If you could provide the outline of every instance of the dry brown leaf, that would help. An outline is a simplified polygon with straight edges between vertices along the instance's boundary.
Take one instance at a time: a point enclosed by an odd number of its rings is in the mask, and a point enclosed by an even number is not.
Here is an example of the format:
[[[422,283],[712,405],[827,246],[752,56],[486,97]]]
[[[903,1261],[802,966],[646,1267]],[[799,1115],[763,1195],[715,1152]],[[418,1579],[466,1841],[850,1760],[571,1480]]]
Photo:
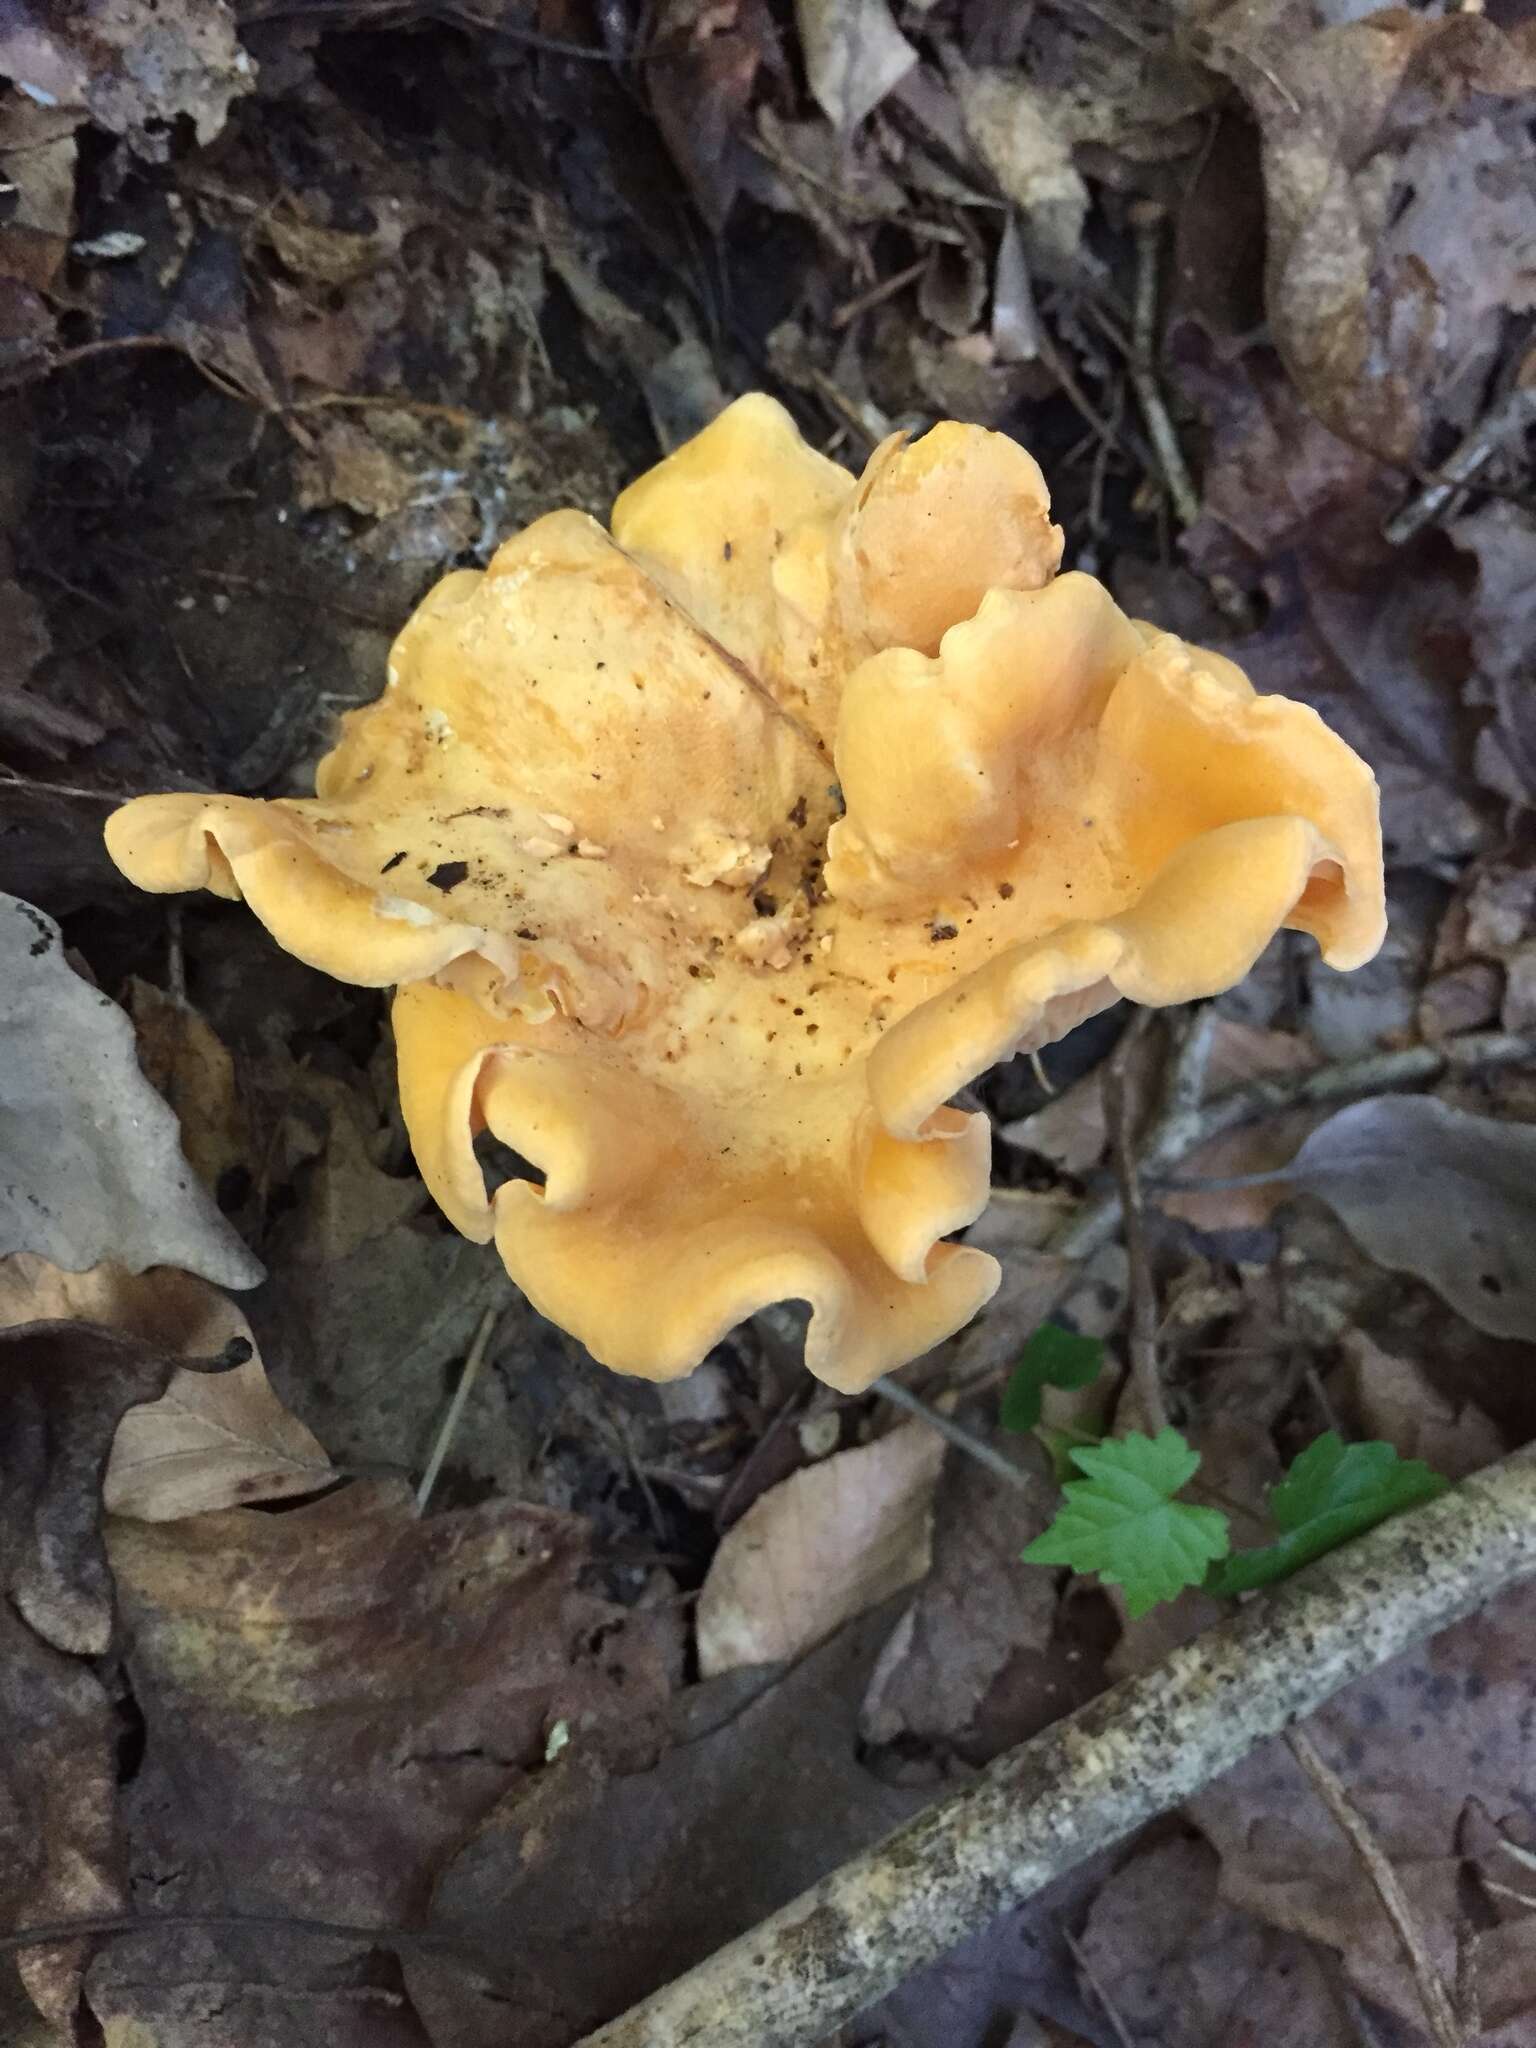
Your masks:
[[[53,288],[67,256],[74,223],[77,152],[74,117],[14,96],[0,103],[0,180],[14,188],[10,207],[0,231],[0,273],[45,293]]]
[[[333,287],[348,285],[397,255],[403,229],[395,210],[381,208],[382,218],[374,233],[355,233],[322,226],[306,219],[289,219],[276,214],[264,217],[260,228],[281,261],[295,276]]]
[[[1456,1402],[1418,1361],[1384,1349],[1363,1331],[1353,1329],[1342,1339],[1343,1364],[1330,1380],[1334,1395],[1362,1437],[1390,1441],[1404,1458],[1419,1458],[1450,1480],[1460,1480],[1502,1456],[1508,1447],[1497,1425],[1473,1401]]]
[[[114,1713],[101,1683],[86,1660],[60,1652],[31,1631],[6,1600],[0,1602],[0,1930],[119,1910],[125,1905],[113,1816],[115,1794]],[[35,2006],[70,2040],[85,1960],[84,1942],[23,1950],[17,1959],[23,1982]]]
[[[233,1057],[204,1019],[191,1005],[134,976],[127,987],[127,1006],[134,1023],[140,1063],[148,1080],[172,1107],[181,1126],[183,1151],[206,1189],[216,1200],[224,1173],[247,1163],[252,1153],[248,1120],[238,1094]]]
[[[316,1491],[335,1476],[321,1444],[277,1399],[258,1355],[236,1368],[216,1375],[176,1369],[160,1397],[129,1409],[117,1427],[104,1482],[104,1502],[110,1512],[156,1521]],[[137,1276],[109,1264],[78,1275],[66,1273],[32,1254],[0,1260],[0,1329],[36,1320],[79,1320],[121,1331],[176,1357],[215,1357],[234,1339],[251,1344],[251,1329],[242,1313],[205,1282],[172,1268],[156,1268]]]
[[[1224,578],[1253,594],[1264,621],[1257,631],[1235,633],[1200,583],[1119,566],[1115,582],[1133,608],[1235,658],[1261,690],[1283,686],[1336,726],[1371,761],[1382,790],[1383,834],[1390,866],[1473,851],[1488,835],[1474,754],[1478,716],[1463,701],[1471,667],[1465,567],[1443,533],[1425,533],[1404,547],[1388,543],[1381,527],[1403,498],[1403,474],[1329,431],[1268,349],[1216,350],[1186,328],[1175,352],[1175,379],[1204,416],[1210,435],[1202,518],[1182,536],[1182,552],[1208,583]]]
[[[723,1539],[707,1574],[697,1608],[698,1663],[704,1677],[797,1657],[854,1617],[923,1576],[930,1562],[933,1495],[944,1454],[944,1440],[923,1424],[912,1422],[875,1441],[803,1469],[759,1497]]]
[[[1536,1188],[1536,1126],[1467,1112],[1431,1096],[1386,1096],[1359,1101],[1335,1112],[1315,1129],[1276,1178],[1323,1198],[1367,1257],[1388,1270],[1410,1273],[1434,1289],[1466,1322],[1494,1337],[1536,1339],[1536,1280],[1528,1259]]]
[[[1044,1157],[1065,1172],[1081,1177],[1102,1160],[1106,1142],[1102,1080],[1095,1070],[1030,1115],[1000,1127],[1001,1138]],[[1199,1147],[1178,1164],[1178,1179],[1227,1178],[1282,1166],[1327,1112],[1301,1112],[1256,1121]],[[1317,1063],[1315,1051],[1300,1037],[1219,1015],[1213,1026],[1206,1090],[1208,1096],[1257,1077],[1297,1071]],[[1166,1212],[1206,1231],[1260,1226],[1288,1195],[1287,1189],[1268,1187],[1260,1189],[1158,1194],[1158,1203]]]
[[[1197,1147],[1176,1168],[1179,1179],[1228,1178],[1269,1171],[1285,1164],[1327,1112],[1300,1110],[1260,1119]],[[1215,1093],[1252,1079],[1301,1071],[1317,1064],[1316,1053],[1306,1040],[1293,1033],[1265,1029],[1222,1017],[1213,1034],[1207,1093]],[[1291,1193],[1286,1187],[1268,1186],[1260,1188],[1184,1193],[1169,1192],[1158,1197],[1159,1205],[1168,1213],[1206,1232],[1260,1227]]]
[[[296,501],[306,509],[339,504],[375,520],[402,511],[419,488],[419,479],[371,434],[366,426],[345,418],[327,421],[295,466]]]
[[[1527,806],[1536,798],[1536,721],[1529,682],[1536,651],[1536,523],[1527,509],[1496,499],[1455,522],[1449,530],[1456,546],[1476,559],[1477,579],[1469,616],[1475,670],[1467,701],[1492,712],[1476,742],[1475,760],[1480,776],[1498,795]]]
[[[58,925],[30,905],[0,893],[0,1032],[6,1048],[0,1074],[0,1255],[34,1251],[81,1271],[110,1257],[138,1270],[166,1262],[235,1286],[254,1285],[263,1269],[188,1169],[176,1118],[146,1081],[137,1061],[132,1028],[121,1010],[68,966]]]

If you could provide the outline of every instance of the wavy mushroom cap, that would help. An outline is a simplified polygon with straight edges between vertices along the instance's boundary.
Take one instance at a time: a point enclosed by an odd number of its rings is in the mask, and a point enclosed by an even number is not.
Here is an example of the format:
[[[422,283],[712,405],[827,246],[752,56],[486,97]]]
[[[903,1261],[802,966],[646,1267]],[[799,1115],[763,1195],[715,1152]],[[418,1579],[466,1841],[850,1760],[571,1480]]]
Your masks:
[[[1233,664],[1126,618],[1094,579],[1056,572],[1062,546],[1037,464],[1004,436],[955,423],[881,446],[858,481],[806,447],[781,406],[750,396],[623,493],[609,532],[576,512],[552,513],[503,545],[484,573],[454,572],[430,594],[395,643],[384,696],[347,717],[310,800],[145,796],[108,821],[109,852],[141,887],[242,896],[287,950],[345,981],[398,986],[394,1009],[403,1108],[422,1175],[456,1227],[496,1246],[529,1300],[613,1368],[663,1380],[689,1371],[738,1320],[778,1298],[810,1303],[807,1364],[837,1388],[856,1390],[960,1328],[995,1290],[996,1262],[945,1237],[977,1218],[989,1193],[987,1124],[945,1105],[989,1064],[1050,1041],[1120,995],[1159,1005],[1214,994],[1242,977],[1281,925],[1311,933],[1337,968],[1368,960],[1385,930],[1377,790],[1369,768],[1304,705],[1256,694]],[[474,1144],[488,1129],[543,1172],[487,1192]]]

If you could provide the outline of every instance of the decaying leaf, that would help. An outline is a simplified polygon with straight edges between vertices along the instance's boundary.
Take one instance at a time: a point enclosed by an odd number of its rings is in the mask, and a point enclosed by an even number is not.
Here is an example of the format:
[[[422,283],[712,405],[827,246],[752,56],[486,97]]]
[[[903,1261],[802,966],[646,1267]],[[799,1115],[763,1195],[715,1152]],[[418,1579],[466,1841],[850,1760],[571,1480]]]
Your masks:
[[[639,1766],[653,1758],[681,1652],[676,1610],[624,1610],[578,1589],[589,1533],[579,1518],[507,1502],[417,1519],[405,1487],[369,1483],[276,1516],[243,1510],[159,1525],[113,1519],[107,1530],[123,1623],[127,1674],[148,1726],[143,1766],[124,1796],[130,1869],[144,1908],[290,1913],[366,1925],[421,1925],[436,1873],[496,1806],[526,1790],[554,1751]],[[126,1950],[105,1952],[92,1968],[87,1997],[110,2038],[186,2048],[205,2042],[212,2009],[227,2041],[390,2048],[424,2038],[394,1965],[358,1949],[215,1931],[171,1930],[158,1937],[154,1969]],[[473,1971],[454,1978],[462,2005],[492,2012],[505,2034],[509,2012]]]
[[[236,37],[234,15],[223,0],[85,0],[85,4],[58,11],[9,10],[0,22],[0,77],[12,79],[32,100],[50,106],[80,109],[108,133],[125,136],[139,154],[157,162],[168,157],[172,126],[181,117],[189,118],[200,142],[209,143],[223,127],[231,102],[255,87],[255,67]]]
[[[700,1597],[696,1617],[701,1674],[710,1678],[744,1666],[790,1660],[928,1571],[930,1556],[933,1495],[944,1453],[943,1439],[923,1424],[913,1422],[868,1445],[841,1452],[803,1469],[762,1495],[726,1535],[714,1557]]]
[[[104,1481],[104,1503],[109,1512],[154,1521],[316,1491],[335,1475],[321,1445],[274,1395],[260,1358],[253,1355],[235,1369],[215,1374],[176,1368],[161,1395],[128,1409],[117,1428]],[[71,1275],[28,1253],[0,1261],[0,1329],[41,1320],[77,1320],[108,1327],[178,1358],[216,1357],[233,1341],[254,1347],[246,1317],[205,1282],[168,1267],[135,1276],[112,1264]]]
[[[1264,2048],[1359,2048],[1360,2037],[1333,1992],[1322,1956],[1306,1943],[1236,1909],[1226,1900],[1225,1865],[1199,1840],[1174,1837],[1150,1845],[1130,1857],[1100,1890],[1088,1913],[1078,1948],[1082,1968],[1111,1991],[1123,2027],[1135,2028],[1132,2040],[1158,2043],[1158,2048],[1237,2048],[1238,2042],[1264,2043]]]
[[[834,125],[846,132],[857,126],[916,64],[917,52],[896,27],[888,0],[795,0],[810,91]]]
[[[1497,1845],[1501,1834],[1527,1850],[1536,1846],[1528,1793],[1536,1763],[1536,1731],[1528,1708],[1536,1675],[1536,1589],[1527,1586],[1344,1691],[1308,1723],[1312,1740],[1343,1780],[1397,1874],[1426,1944],[1447,1982],[1456,1982],[1458,1945],[1472,1947],[1470,1981],[1499,1985],[1497,1996],[1484,1998],[1479,2044],[1523,2048],[1535,2010],[1529,1946],[1536,1919],[1508,1893],[1530,1892],[1527,1873]],[[1223,1897],[1275,1928],[1296,1933],[1339,1953],[1351,1980],[1366,1997],[1415,2027],[1422,2008],[1405,1958],[1364,1867],[1280,1740],[1266,1744],[1192,1803],[1192,1817],[1220,1854]],[[1507,1969],[1524,1945],[1524,1973]]]
[[[0,99],[0,176],[14,191],[0,234],[0,273],[47,293],[53,286],[66,258],[73,229],[77,151],[73,117],[18,96]]]
[[[1257,1120],[1207,1142],[1185,1157],[1179,1170],[1182,1178],[1216,1180],[1260,1173],[1283,1164],[1321,1118],[1321,1112],[1303,1109]],[[1209,1094],[1266,1076],[1297,1072],[1316,1063],[1315,1051],[1301,1035],[1221,1019],[1214,1030],[1207,1088]],[[1230,1231],[1263,1225],[1285,1196],[1282,1188],[1265,1186],[1209,1192],[1169,1193],[1166,1211],[1204,1231]]]
[[[1226,8],[1200,31],[1201,55],[1230,78],[1251,105],[1262,131],[1268,234],[1268,312],[1277,344],[1306,400],[1336,432],[1398,462],[1416,459],[1428,428],[1454,404],[1473,405],[1499,347],[1506,311],[1530,308],[1536,289],[1536,166],[1525,122],[1536,73],[1536,48],[1527,26],[1507,31],[1479,15],[1430,16],[1392,7],[1319,29],[1309,0],[1263,0]]]
[[[98,1678],[85,1661],[47,1644],[4,1599],[0,1604],[0,1930],[120,1910],[124,1902],[113,1814],[116,1775],[112,1708]],[[32,2002],[57,2028],[71,2030],[85,1961],[85,1943],[21,1950],[16,1963]]]
[[[1454,1389],[1438,1383],[1419,1361],[1385,1349],[1361,1330],[1347,1331],[1341,1345],[1343,1362],[1331,1379],[1332,1395],[1346,1406],[1358,1434],[1389,1440],[1405,1458],[1420,1459],[1455,1482],[1497,1460],[1509,1447],[1501,1430],[1474,1402],[1454,1398]]]
[[[967,135],[1001,190],[1017,210],[1028,255],[1052,275],[1069,276],[1076,265],[1089,205],[1088,187],[1073,164],[1070,139],[1056,119],[1057,109],[1020,74],[980,71],[962,80],[961,99]]]
[[[159,1398],[177,1365],[174,1357],[157,1345],[88,1323],[39,1320],[0,1331],[0,1537],[0,1584],[25,1621],[46,1641],[65,1652],[96,1656],[106,1651],[112,1632],[112,1588],[99,1531],[102,1480],[119,1420],[132,1406]],[[241,1363],[249,1348],[238,1340],[222,1360],[204,1360],[205,1368]]]
[[[932,1568],[886,1644],[871,1678],[859,1721],[865,1741],[885,1745],[908,1735],[932,1742],[953,1742],[970,1732],[994,1679],[1017,1654],[1042,1652],[1050,1641],[1058,1599],[1048,1575],[1020,1570],[1018,1553],[1043,1529],[1052,1512],[1054,1492],[1043,1458],[1037,1450],[1020,1454],[1019,1473],[1034,1484],[1011,1488],[971,1459],[953,1459],[941,1479],[935,1508]]]
[[[0,1927],[114,1910],[121,1904],[113,1813],[115,1775],[111,1710],[99,1679],[84,1659],[106,1651],[113,1629],[112,1585],[100,1534],[102,1478],[115,1431],[125,1410],[159,1396],[175,1368],[174,1359],[157,1345],[78,1321],[35,1321],[0,1332]],[[72,2027],[84,1957],[84,1944],[73,1943],[22,1952],[22,1978],[39,2009],[61,2027]]]
[[[1202,518],[1183,535],[1182,552],[1203,577],[1230,580],[1255,593],[1263,623],[1237,635],[1197,585],[1180,587],[1165,577],[1135,593],[1136,604],[1161,618],[1183,617],[1183,629],[1308,702],[1370,758],[1381,788],[1384,844],[1394,865],[1473,851],[1487,835],[1473,756],[1478,718],[1463,702],[1472,666],[1465,568],[1443,535],[1428,532],[1406,547],[1390,544],[1381,526],[1402,498],[1402,475],[1324,424],[1269,349],[1209,351],[1183,336],[1177,381],[1198,406],[1210,430]],[[1199,592],[1204,618],[1186,616],[1181,608]]]
[[[889,1605],[850,1624],[786,1672],[738,1672],[691,1688],[675,1702],[673,1743],[653,1768],[614,1778],[582,1769],[575,1743],[521,1800],[507,1799],[446,1870],[432,1900],[436,1925],[467,1936],[510,1975],[517,2048],[562,2048],[742,1933],[845,1858],[865,1848],[931,1796],[931,1788],[886,1785],[858,1759],[858,1703],[892,1619]],[[460,2048],[508,2048],[507,2007],[467,2004],[439,1966],[412,1961],[409,1982],[433,2035]]]
[[[1309,1136],[1288,1166],[1267,1177],[1305,1188],[1327,1202],[1365,1252],[1379,1264],[1424,1280],[1470,1323],[1496,1337],[1536,1338],[1536,1275],[1529,1255],[1536,1210],[1536,1128],[1470,1114],[1429,1097],[1381,1097],[1349,1105]]]
[[[224,1173],[245,1165],[251,1156],[251,1140],[245,1110],[240,1098],[232,1055],[201,1015],[189,1003],[135,976],[128,984],[127,999],[136,1034],[139,1061],[147,1079],[174,1111],[181,1129],[183,1150],[203,1186],[216,1200]]]
[[[1536,523],[1527,509],[1496,499],[1454,522],[1451,531],[1455,546],[1475,559],[1477,578],[1469,609],[1475,671],[1467,699],[1493,714],[1477,737],[1475,759],[1482,780],[1508,800],[1528,806],[1536,797],[1536,724],[1529,681],[1536,655]]]
[[[400,511],[420,487],[418,479],[363,423],[343,418],[324,423],[297,466],[297,501],[305,508],[341,504],[365,516],[380,519]]]
[[[220,1213],[187,1164],[175,1116],[145,1080],[135,1057],[133,1030],[123,1012],[69,968],[55,921],[16,898],[0,894],[0,1256],[30,1250],[71,1271],[82,1271],[111,1258],[135,1273],[153,1265],[172,1265],[235,1288],[254,1286],[263,1270]]]
[[[773,25],[764,0],[731,0],[723,7],[708,0],[669,0],[660,10],[646,56],[646,77],[654,116],[704,218],[717,233],[723,228],[742,180],[747,156],[741,131],[755,77],[772,46]]]

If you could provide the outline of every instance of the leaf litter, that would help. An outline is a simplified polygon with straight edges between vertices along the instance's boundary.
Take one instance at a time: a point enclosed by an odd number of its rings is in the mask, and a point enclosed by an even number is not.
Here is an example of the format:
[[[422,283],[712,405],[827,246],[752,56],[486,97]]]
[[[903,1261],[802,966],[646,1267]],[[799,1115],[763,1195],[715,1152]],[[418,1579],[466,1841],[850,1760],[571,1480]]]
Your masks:
[[[1205,1091],[1273,1085],[1283,1104],[1187,1151],[1172,1176],[1262,1182],[1220,1193],[1147,1187],[1163,1379],[1204,1488],[1161,1504],[1231,1516],[1235,1564],[1273,1538],[1264,1503],[1338,1429],[1337,1479],[1367,1458],[1456,1478],[1536,1434],[1525,1258],[1532,1061],[1458,1067],[1316,1105],[1285,1098],[1309,1074],[1536,1025],[1530,321],[1536,298],[1532,37],[1515,10],[1076,7],[674,4],[380,19],[163,0],[0,27],[0,878],[7,904],[0,1343],[40,1318],[71,1334],[9,1383],[56,1431],[53,1465],[4,1468],[14,1592],[3,1619],[5,1918],[159,1911],[152,1937],[24,1950],[19,1970],[53,2037],[152,2042],[410,2041],[566,2046],[992,1755],[1216,1614],[1201,1590],[1135,1619],[1087,1580],[1018,1562],[1058,1512],[1057,1466],[1146,1422],[1123,1389],[1128,1267],[1114,1238],[1061,1249],[1110,1180],[1100,1087],[1113,1018],[1046,1054],[983,1080],[1002,1198],[973,1234],[1004,1257],[1006,1282],[986,1317],[907,1376],[1018,1481],[867,1402],[806,1401],[789,1325],[764,1316],[711,1355],[698,1401],[603,1377],[434,1217],[392,1110],[379,1000],[324,983],[218,907],[130,902],[99,850],[112,797],[142,786],[298,791],[342,710],[373,695],[392,631],[436,576],[557,503],[603,513],[619,483],[739,390],[766,383],[843,460],[946,412],[1016,431],[1043,460],[1074,548],[1128,603],[1312,702],[1374,761],[1383,784],[1394,937],[1368,980],[1340,989],[1286,940],[1220,1005]],[[1358,1870],[1279,1754],[907,1985],[842,2043],[1116,2041],[1116,2023],[1183,2048],[1364,2039],[1416,2023],[1412,1988]],[[1353,1690],[1322,1717],[1319,1741],[1366,1805],[1447,1963],[1474,1951],[1487,2042],[1511,2048],[1529,2032],[1530,1892],[1517,1734],[1522,1606],[1514,1599]],[[1043,1322],[1106,1349],[1090,1387],[1030,1379],[1046,1443],[997,1435],[999,1398]],[[1198,517],[1170,490],[1149,389],[1194,480]],[[303,1925],[342,1914],[401,1936],[337,1948]],[[484,1364],[441,1447],[459,1375],[489,1312]],[[1136,1087],[1153,1120],[1168,1046],[1151,1041]],[[172,1924],[195,1911],[268,1914],[263,1931]],[[224,1373],[195,1370],[234,1338],[260,1349]],[[442,1448],[430,1515],[408,1502]]]

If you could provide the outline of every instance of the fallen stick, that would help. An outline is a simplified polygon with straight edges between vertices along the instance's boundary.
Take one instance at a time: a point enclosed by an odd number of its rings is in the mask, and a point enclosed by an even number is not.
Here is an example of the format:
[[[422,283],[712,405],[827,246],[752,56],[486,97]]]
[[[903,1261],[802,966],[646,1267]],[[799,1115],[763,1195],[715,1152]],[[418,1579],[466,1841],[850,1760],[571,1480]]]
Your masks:
[[[1185,1801],[1239,1762],[1255,1745],[1317,1709],[1337,1691],[1536,1573],[1536,1454],[1536,1447],[1517,1453],[1423,1507],[1379,1526],[1176,1651],[1156,1669],[1126,1680],[996,1761],[974,1783],[930,1807],[869,1851],[845,1864],[760,1925],[585,2040],[579,2048],[806,2048],[896,1985],[1090,1856]]]

